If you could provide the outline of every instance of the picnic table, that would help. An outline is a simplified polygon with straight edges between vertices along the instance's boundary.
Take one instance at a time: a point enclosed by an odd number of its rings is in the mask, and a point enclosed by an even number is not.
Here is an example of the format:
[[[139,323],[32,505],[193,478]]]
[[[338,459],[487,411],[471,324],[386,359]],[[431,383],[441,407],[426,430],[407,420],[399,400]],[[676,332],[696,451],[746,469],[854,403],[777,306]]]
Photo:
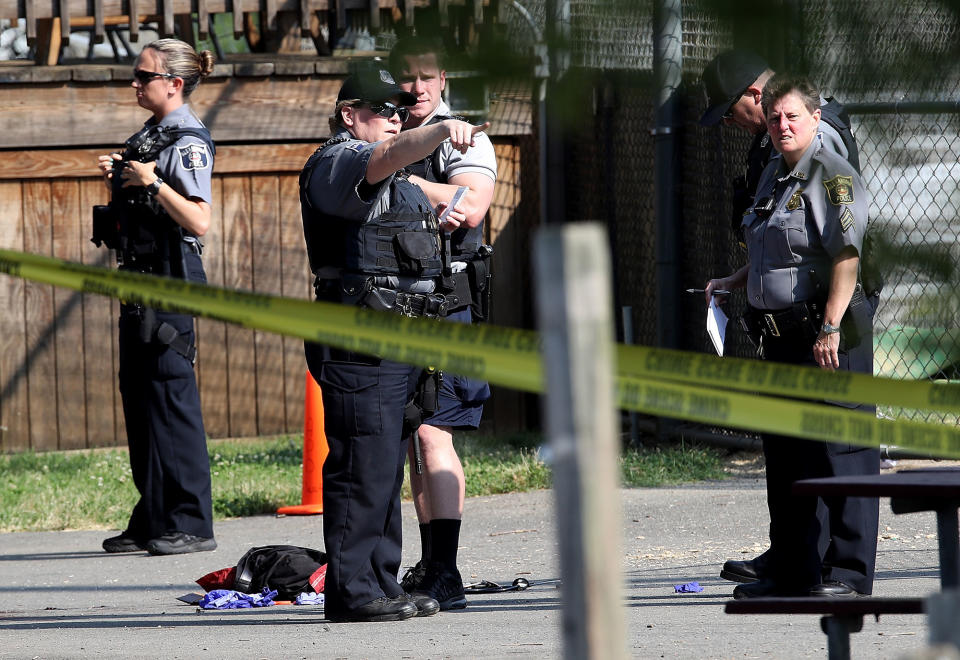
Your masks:
[[[942,589],[957,588],[960,584],[960,530],[958,526],[958,510],[960,506],[960,467],[935,467],[887,472],[875,475],[846,476],[811,479],[796,482],[793,487],[793,493],[803,495],[878,497],[890,497],[891,510],[896,514],[932,511],[936,513],[941,584]]]

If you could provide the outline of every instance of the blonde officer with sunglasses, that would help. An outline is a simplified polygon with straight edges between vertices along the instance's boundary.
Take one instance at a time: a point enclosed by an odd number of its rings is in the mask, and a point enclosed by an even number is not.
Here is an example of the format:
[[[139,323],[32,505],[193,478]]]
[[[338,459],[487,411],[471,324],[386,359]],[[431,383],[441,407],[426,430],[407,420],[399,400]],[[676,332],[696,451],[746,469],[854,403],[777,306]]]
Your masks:
[[[429,155],[446,138],[462,153],[474,146],[474,135],[487,128],[452,119],[400,133],[416,97],[400,89],[389,72],[374,65],[352,73],[342,85],[330,124],[333,135],[308,161],[299,180],[304,235],[318,300],[350,304],[396,314],[442,319],[458,303],[439,289],[443,261],[439,244],[440,231],[456,229],[466,218],[463,207],[450,208],[441,225],[439,218],[459,187],[410,177],[401,169]],[[392,621],[435,614],[441,605],[428,595],[408,596],[397,581],[401,558],[401,522],[400,495],[409,432],[404,432],[406,408],[418,390],[422,368],[309,342],[304,347],[310,372],[321,386],[329,453],[323,465],[324,537],[328,561],[325,586],[325,616],[332,621]]]
[[[94,242],[116,250],[120,269],[205,283],[199,239],[210,225],[212,197],[211,184],[214,150],[210,134],[185,102],[201,80],[213,70],[213,57],[210,51],[195,52],[190,45],[175,39],[161,39],[145,46],[135,62],[133,86],[138,104],[152,115],[141,130],[126,141],[124,152],[100,155],[98,165],[111,196],[110,205],[94,209]],[[119,384],[123,405],[133,479],[140,497],[123,532],[102,542],[106,553],[146,551],[156,556],[214,550],[210,473],[202,414],[193,365],[196,357],[193,317],[123,303],[119,323]]]

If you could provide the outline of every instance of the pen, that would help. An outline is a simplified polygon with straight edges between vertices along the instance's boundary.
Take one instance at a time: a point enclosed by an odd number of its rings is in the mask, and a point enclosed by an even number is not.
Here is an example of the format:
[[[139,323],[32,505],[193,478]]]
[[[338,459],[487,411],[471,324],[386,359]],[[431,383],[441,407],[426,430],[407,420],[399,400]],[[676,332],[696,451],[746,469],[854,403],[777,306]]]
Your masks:
[[[712,291],[712,295],[729,295],[731,292],[727,290],[721,289],[716,289]],[[704,293],[706,289],[699,289],[691,288],[686,290],[687,293]]]

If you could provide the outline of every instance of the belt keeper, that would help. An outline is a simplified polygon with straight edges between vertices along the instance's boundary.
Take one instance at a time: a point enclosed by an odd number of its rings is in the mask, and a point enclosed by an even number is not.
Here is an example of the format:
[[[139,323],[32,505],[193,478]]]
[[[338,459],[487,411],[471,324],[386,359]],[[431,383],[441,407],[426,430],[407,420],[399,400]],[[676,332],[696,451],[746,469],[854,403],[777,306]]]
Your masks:
[[[772,336],[776,337],[780,337],[780,332],[775,320],[772,314],[767,313],[763,315],[767,328]]]

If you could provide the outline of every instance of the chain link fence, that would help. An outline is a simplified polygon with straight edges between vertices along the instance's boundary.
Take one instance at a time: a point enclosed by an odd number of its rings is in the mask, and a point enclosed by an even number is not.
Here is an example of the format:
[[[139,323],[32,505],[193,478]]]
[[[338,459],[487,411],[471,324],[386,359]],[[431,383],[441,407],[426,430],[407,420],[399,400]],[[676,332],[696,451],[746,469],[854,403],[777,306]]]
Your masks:
[[[678,137],[680,281],[675,303],[681,308],[681,348],[709,352],[713,350],[704,330],[703,298],[682,293],[682,288],[700,287],[711,277],[728,274],[747,259],[732,226],[731,179],[742,173],[751,136],[736,128],[702,128],[697,122],[707,103],[698,76],[715,54],[733,47],[753,49],[766,57],[774,69],[807,73],[827,96],[834,96],[848,107],[859,148],[864,179],[872,198],[871,222],[889,246],[894,260],[886,265],[886,283],[875,320],[875,373],[904,378],[960,379],[960,334],[956,333],[960,300],[956,271],[960,169],[960,7],[946,0],[774,0],[731,3],[719,0],[682,0],[683,83],[678,92],[682,114],[673,130]],[[566,150],[567,220],[600,220],[608,225],[613,252],[618,313],[626,309],[636,343],[657,343],[655,186],[653,125],[656,94],[654,70],[654,4],[612,0],[570,2],[571,61],[582,72],[570,95],[585,112],[571,128]],[[755,351],[733,326],[728,333],[727,354],[749,357]],[[888,415],[956,422],[953,416],[933,416],[921,411],[881,410]],[[539,21],[545,20],[543,0],[524,3]],[[742,312],[742,295],[730,301],[731,318]]]

